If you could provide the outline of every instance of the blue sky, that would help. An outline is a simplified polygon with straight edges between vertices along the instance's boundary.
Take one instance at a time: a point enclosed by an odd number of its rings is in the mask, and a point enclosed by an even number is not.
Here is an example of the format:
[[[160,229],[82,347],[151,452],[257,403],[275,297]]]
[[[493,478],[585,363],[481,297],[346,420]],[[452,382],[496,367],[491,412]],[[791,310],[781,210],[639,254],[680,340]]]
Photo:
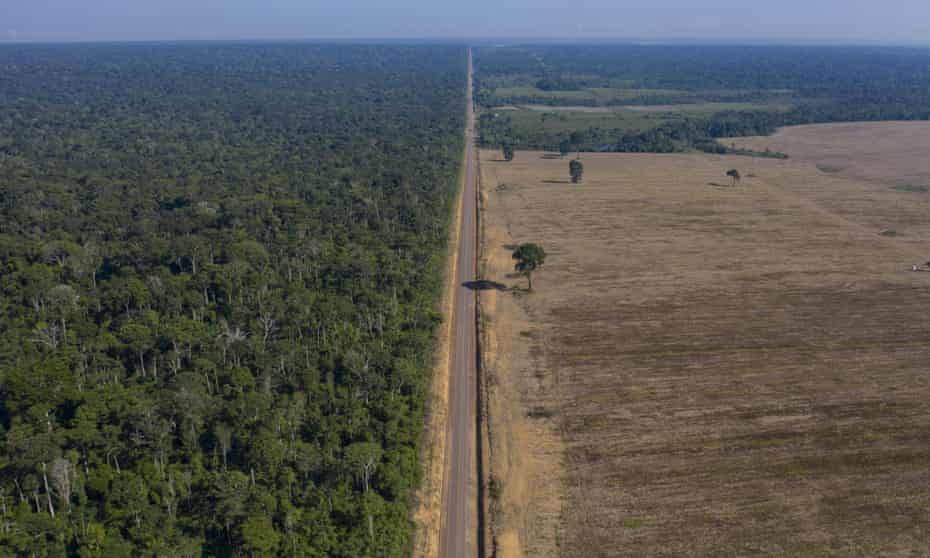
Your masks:
[[[39,41],[332,38],[496,37],[658,39],[753,40],[907,43],[930,43],[930,0],[782,0],[762,2],[726,0],[473,0],[466,2],[437,0],[0,0],[0,41]]]

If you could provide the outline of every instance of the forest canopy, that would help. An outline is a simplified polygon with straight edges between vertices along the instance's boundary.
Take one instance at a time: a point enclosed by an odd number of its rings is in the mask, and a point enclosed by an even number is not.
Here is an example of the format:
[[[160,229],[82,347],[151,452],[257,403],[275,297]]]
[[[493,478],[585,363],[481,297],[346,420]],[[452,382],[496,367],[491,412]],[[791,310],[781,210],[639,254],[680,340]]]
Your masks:
[[[410,490],[419,482],[418,447],[428,389],[442,264],[463,146],[465,50],[453,46],[231,45],[11,46],[0,48],[0,375],[0,556],[335,556],[403,556],[410,550]]]
[[[568,149],[632,152],[667,152],[697,149],[721,153],[729,150],[718,138],[770,134],[779,126],[848,121],[906,120],[930,120],[930,48],[739,46],[680,46],[590,44],[586,45],[532,45],[476,49],[476,98],[486,109],[481,116],[481,140],[486,147],[506,143],[523,148],[556,150],[564,142]],[[604,114],[626,115],[630,125],[568,124],[541,137],[498,106],[533,105],[537,108],[580,106],[622,111]],[[542,123],[548,115],[567,119],[564,109],[557,114],[537,114]]]

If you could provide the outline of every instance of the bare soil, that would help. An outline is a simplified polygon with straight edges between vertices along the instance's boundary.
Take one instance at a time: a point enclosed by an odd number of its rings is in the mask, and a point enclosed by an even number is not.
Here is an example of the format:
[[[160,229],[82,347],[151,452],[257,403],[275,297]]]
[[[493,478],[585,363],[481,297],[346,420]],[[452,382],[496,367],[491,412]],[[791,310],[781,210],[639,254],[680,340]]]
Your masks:
[[[930,194],[890,188],[930,173],[920,155],[930,151],[930,124],[878,124],[866,134],[839,134],[833,126],[787,130],[764,144],[793,155],[788,161],[699,155],[584,154],[585,183],[568,183],[568,160],[544,158],[540,152],[519,152],[512,163],[499,162],[496,151],[482,153],[485,278],[505,288],[525,286],[525,279],[512,277],[511,245],[536,241],[549,253],[544,268],[535,275],[533,294],[492,289],[482,292],[492,434],[491,475],[500,484],[492,518],[500,556],[633,557],[827,557],[930,556],[930,287],[930,272],[911,272],[911,265],[930,261]],[[734,187],[723,174],[738,167],[745,179]],[[869,136],[908,138],[908,158],[896,143]],[[802,134],[801,155],[785,135]]]

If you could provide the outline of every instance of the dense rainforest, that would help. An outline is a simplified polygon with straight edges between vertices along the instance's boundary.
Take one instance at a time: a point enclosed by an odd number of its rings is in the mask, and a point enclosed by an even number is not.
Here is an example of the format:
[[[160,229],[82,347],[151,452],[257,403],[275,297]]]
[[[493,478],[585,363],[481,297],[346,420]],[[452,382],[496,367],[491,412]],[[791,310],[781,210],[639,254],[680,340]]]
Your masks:
[[[126,557],[267,556],[398,557],[409,552],[411,488],[419,482],[418,446],[428,392],[442,263],[463,145],[466,51],[452,46],[281,44],[10,46],[0,48],[0,544],[0,556],[111,558]]]
[[[930,50],[913,48],[745,46],[658,46],[589,44],[483,48],[476,51],[476,99],[485,107],[526,104],[558,106],[589,105],[655,107],[655,124],[646,130],[590,127],[550,134],[544,141],[530,142],[505,113],[486,111],[481,115],[481,135],[484,146],[507,144],[528,148],[554,149],[561,144],[566,149],[636,152],[667,152],[694,149],[716,152],[729,150],[718,138],[770,134],[780,126],[849,121],[930,120]],[[710,111],[706,114],[688,114],[687,107],[704,103],[739,103],[747,106],[737,110]],[[584,91],[597,92],[599,96],[578,95]],[[774,102],[788,105],[773,111]]]

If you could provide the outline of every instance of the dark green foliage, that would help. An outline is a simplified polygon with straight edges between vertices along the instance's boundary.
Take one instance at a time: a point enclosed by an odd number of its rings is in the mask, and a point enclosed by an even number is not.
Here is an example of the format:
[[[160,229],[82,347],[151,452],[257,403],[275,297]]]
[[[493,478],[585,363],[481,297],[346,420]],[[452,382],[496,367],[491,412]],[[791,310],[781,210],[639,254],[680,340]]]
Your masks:
[[[569,168],[570,175],[572,183],[576,184],[582,182],[584,169],[581,160],[575,159],[570,161]]]
[[[502,147],[502,153],[505,160],[509,162],[513,160],[514,156],[514,147],[508,144],[504,144]]]
[[[545,91],[576,91],[584,88],[584,82],[578,80],[559,77],[547,77],[537,81],[534,85],[538,89]]]
[[[628,94],[609,99],[608,104],[639,105],[671,105],[715,102],[780,103],[788,105],[787,110],[733,110],[707,114],[666,114],[648,130],[586,128],[567,133],[553,134],[545,141],[528,141],[515,131],[505,115],[481,115],[481,142],[496,141],[504,137],[518,148],[555,149],[568,140],[577,150],[666,153],[696,149],[714,153],[730,153],[730,149],[715,141],[719,138],[769,134],[781,126],[847,121],[930,120],[930,50],[914,48],[767,47],[598,45],[551,45],[477,49],[476,63],[477,101],[486,106],[513,104],[586,105],[605,104],[594,97],[562,96],[551,93],[597,88],[623,91]],[[520,91],[535,87],[538,92],[533,95],[501,96],[496,93],[502,85]]]
[[[727,177],[731,178],[733,185],[739,183],[741,179],[741,173],[736,169],[731,169],[726,172]]]
[[[647,45],[598,44],[594,45],[530,45],[514,47],[487,47],[476,50],[477,83],[482,104],[566,104],[550,96],[535,98],[493,98],[495,86],[503,80],[509,85],[531,85],[545,91],[572,91],[581,89],[618,87],[643,91],[639,97],[614,101],[619,104],[662,105],[702,101],[741,102],[790,97],[814,99],[861,99],[878,101],[875,92],[884,92],[900,100],[925,98],[927,91],[921,91],[930,81],[929,50],[924,48],[834,47]],[[583,102],[573,98],[571,104]]]
[[[0,556],[407,556],[410,547],[409,496],[420,474],[416,456],[427,394],[441,267],[463,146],[465,53],[460,47],[280,45],[0,47],[0,396]]]
[[[525,148],[532,147],[525,139],[517,135],[513,129],[510,117],[504,114],[489,112],[482,112],[478,117],[479,139],[480,144],[484,147],[504,146],[505,145],[519,145]]]
[[[545,263],[546,254],[543,248],[533,243],[525,243],[518,246],[512,253],[512,257],[515,261],[515,270],[528,278],[528,290],[532,291],[532,273]]]

